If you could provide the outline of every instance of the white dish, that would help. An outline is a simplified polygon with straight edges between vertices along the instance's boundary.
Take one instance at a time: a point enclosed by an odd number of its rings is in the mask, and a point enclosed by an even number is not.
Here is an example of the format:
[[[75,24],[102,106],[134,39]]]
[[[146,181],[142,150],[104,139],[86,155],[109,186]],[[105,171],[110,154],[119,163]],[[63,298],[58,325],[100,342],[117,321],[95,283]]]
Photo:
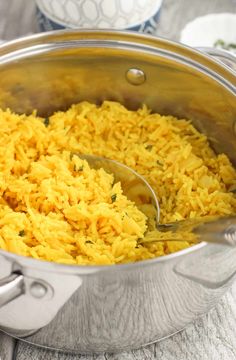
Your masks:
[[[182,31],[180,38],[180,42],[193,47],[199,47],[203,46],[208,47],[213,47],[218,40],[222,40],[226,44],[236,44],[236,14],[228,13],[222,13],[218,14],[211,14],[199,17],[188,23]]]

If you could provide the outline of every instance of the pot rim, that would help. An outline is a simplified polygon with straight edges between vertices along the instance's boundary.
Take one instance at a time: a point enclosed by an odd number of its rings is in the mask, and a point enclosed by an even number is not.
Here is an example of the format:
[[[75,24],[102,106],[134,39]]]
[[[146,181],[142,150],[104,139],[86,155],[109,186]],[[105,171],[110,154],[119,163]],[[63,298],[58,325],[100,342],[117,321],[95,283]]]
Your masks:
[[[22,36],[16,39],[4,41],[4,42],[0,44],[0,51],[3,49],[8,48],[15,45],[26,44],[30,41],[43,39],[42,40],[50,39],[50,41],[52,36],[56,39],[63,35],[68,34],[74,35],[77,34],[100,35],[104,35],[103,41],[110,41],[109,36],[114,36],[114,41],[118,41],[122,44],[122,40],[127,40],[127,44],[135,44],[135,40],[141,40],[148,41],[144,44],[151,48],[154,41],[157,45],[158,43],[172,46],[176,49],[181,49],[196,55],[199,59],[201,58],[209,61],[209,63],[213,63],[217,64],[220,68],[225,70],[235,76],[235,72],[227,66],[222,62],[209,55],[213,55],[214,56],[213,52],[224,55],[228,54],[229,57],[236,59],[236,56],[224,50],[212,48],[207,48],[203,47],[195,48],[180,42],[163,37],[145,33],[141,33],[133,30],[109,29],[97,29],[78,28],[74,29],[69,29],[55,30],[31,34]],[[204,49],[213,50],[211,54],[204,52]],[[39,45],[38,43],[32,43],[28,46]],[[87,38],[81,38],[76,41],[87,40]],[[122,37],[119,40],[115,37],[119,35]],[[67,39],[63,41],[70,41],[73,39]],[[2,55],[0,52],[0,59]],[[108,37],[104,36],[108,34]],[[132,42],[130,39],[132,36]]]
[[[21,268],[28,267],[45,271],[64,273],[70,274],[87,275],[103,271],[116,270],[114,271],[129,270],[132,268],[139,267],[139,268],[154,265],[158,263],[164,263],[199,250],[210,245],[205,242],[201,242],[201,243],[173,253],[159,257],[154,258],[140,261],[122,264],[100,265],[84,265],[68,264],[58,263],[51,261],[41,260],[30,257],[25,256],[16,254],[11,252],[0,249],[0,256],[2,255],[4,258],[12,260],[13,263],[20,265]]]
[[[98,48],[109,49],[113,48],[139,52],[139,53],[157,55],[163,58],[168,58],[178,63],[189,67],[211,78],[219,84],[224,87],[234,95],[236,95],[236,74],[232,67],[219,60],[219,55],[224,61],[224,57],[236,67],[236,57],[219,50],[215,56],[209,56],[208,49],[204,52],[186,45],[179,42],[156,36],[128,30],[86,29],[80,28],[78,29],[65,29],[34,34],[24,36],[14,40],[8,41],[0,45],[0,64],[9,63],[16,61],[20,59],[42,54],[59,49],[74,48],[80,45],[81,48]]]
[[[152,41],[157,43],[166,44],[172,46],[176,49],[181,49],[190,54],[195,54],[198,59],[204,59],[203,66],[205,66],[205,61],[216,65],[220,69],[224,71],[230,75],[235,77],[235,73],[231,69],[221,62],[198,50],[184,44],[175,41],[152,35],[138,33],[134,31],[122,30],[92,29],[84,29],[66,29],[35,34],[24,36],[14,40],[8,41],[0,45],[0,59],[1,61],[1,56],[22,49],[26,44],[26,48],[33,46],[38,45],[37,40],[50,40],[51,36],[58,38],[60,35],[82,33],[87,34],[104,35],[108,34],[114,37],[113,41],[119,41],[116,37],[120,34],[122,38],[121,41],[126,39],[130,43],[134,43],[138,40],[143,40],[146,46],[153,47]],[[0,249],[0,253],[4,258],[12,260],[15,263],[20,265],[20,267],[29,266],[29,267],[46,271],[58,272],[72,274],[72,273],[85,275],[102,271],[113,270],[128,270],[132,268],[153,265],[166,262],[197,251],[209,245],[205,241],[198,244],[174,253],[151,259],[125,264],[103,265],[80,265],[64,264],[42,260],[40,260],[30,257],[19,255]],[[34,41],[35,39],[36,43],[30,44],[30,41]],[[110,40],[105,37],[103,40]],[[10,49],[15,47],[16,45],[16,49]],[[145,43],[145,40],[150,42]],[[7,52],[4,54],[4,49]],[[129,40],[131,36],[132,41]],[[236,96],[236,89],[234,92]]]

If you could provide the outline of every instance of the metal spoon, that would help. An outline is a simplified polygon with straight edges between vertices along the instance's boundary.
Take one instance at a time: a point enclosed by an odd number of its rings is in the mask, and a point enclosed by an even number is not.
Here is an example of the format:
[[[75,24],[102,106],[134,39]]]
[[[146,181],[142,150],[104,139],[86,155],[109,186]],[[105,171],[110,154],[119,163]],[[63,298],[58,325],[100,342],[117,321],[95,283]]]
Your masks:
[[[106,172],[114,175],[114,182],[120,182],[124,194],[128,199],[132,201],[136,204],[138,208],[141,207],[141,211],[148,217],[148,214],[150,211],[150,206],[154,207],[153,208],[153,212],[155,215],[157,225],[159,222],[159,218],[160,214],[159,205],[157,198],[154,191],[147,181],[143,177],[133,170],[127,166],[114,160],[109,159],[93,155],[88,155],[76,154],[82,159],[87,161],[90,167],[96,169],[103,168]],[[146,211],[145,205],[148,205],[149,209],[147,214]]]
[[[157,226],[157,230],[162,232],[166,232],[167,234],[166,238],[162,239],[155,239],[155,238],[146,236],[145,238],[140,240],[140,243],[160,242],[165,241],[187,241],[189,240],[194,243],[195,242],[197,243],[203,241],[210,243],[218,244],[223,245],[236,246],[236,216],[232,215],[233,216],[219,217],[210,217],[194,219],[189,219],[172,223],[164,224],[160,224]],[[188,240],[188,234],[190,235]],[[182,237],[180,236],[182,233]]]
[[[236,246],[236,216],[218,217],[210,217],[194,219],[189,219],[172,223],[164,224],[159,224],[160,209],[158,201],[154,191],[147,181],[139,174],[127,166],[116,161],[105,158],[92,155],[84,155],[76,154],[82,159],[86,160],[92,168],[97,169],[102,168],[107,172],[113,174],[115,182],[121,182],[122,189],[127,198],[135,202],[138,207],[141,205],[148,205],[152,204],[156,213],[156,218],[157,230],[161,232],[168,232],[166,238],[162,239],[156,239],[147,235],[139,241],[140,244],[164,241],[187,241],[188,239],[179,236],[183,233],[187,234],[191,234],[191,241],[196,242],[204,241],[206,242]],[[142,207],[142,211],[145,213],[145,207]],[[171,231],[171,238],[169,235]]]

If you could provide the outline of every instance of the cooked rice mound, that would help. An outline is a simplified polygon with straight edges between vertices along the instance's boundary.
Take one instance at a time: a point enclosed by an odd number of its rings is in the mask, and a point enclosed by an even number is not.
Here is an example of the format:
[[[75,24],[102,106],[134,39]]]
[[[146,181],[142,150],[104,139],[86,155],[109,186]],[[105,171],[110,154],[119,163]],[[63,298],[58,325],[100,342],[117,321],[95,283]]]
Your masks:
[[[117,160],[129,166],[145,177],[157,194],[161,211],[160,223],[199,217],[236,214],[236,197],[230,190],[236,186],[236,172],[225,154],[216,155],[210,147],[205,136],[199,133],[188,120],[151,113],[145,106],[137,111],[130,111],[118,103],[106,101],[100,106],[84,102],[72,106],[67,112],[57,112],[49,118],[43,119],[33,114],[29,116],[13,114],[10,110],[0,112],[0,248],[14,253],[39,259],[69,264],[93,265],[127,263],[162,256],[185,248],[191,245],[191,238],[184,234],[186,241],[179,241],[140,243],[147,230],[147,217],[123,194],[120,182],[114,184],[114,176],[101,169],[97,170],[91,169],[86,161],[80,159],[75,153],[93,154]],[[164,235],[157,232],[155,236],[160,239]]]

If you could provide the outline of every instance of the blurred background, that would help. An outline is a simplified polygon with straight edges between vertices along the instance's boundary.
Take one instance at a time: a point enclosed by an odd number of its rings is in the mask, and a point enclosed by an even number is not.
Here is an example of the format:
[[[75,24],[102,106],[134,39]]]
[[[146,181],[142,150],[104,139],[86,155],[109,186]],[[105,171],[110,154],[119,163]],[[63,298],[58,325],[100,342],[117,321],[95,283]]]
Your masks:
[[[119,1],[107,0],[0,0],[0,39],[5,40],[9,40],[32,33],[57,28],[70,27],[74,28],[79,27],[113,27],[123,29],[132,29],[152,33],[175,40],[179,40],[183,29],[185,25],[195,19],[204,15],[220,13],[224,15],[217,21],[210,19],[202,20],[208,24],[204,26],[204,37],[208,37],[208,32],[213,33],[219,27],[218,22],[221,28],[227,28],[227,32],[231,32],[231,36],[236,36],[236,0],[230,0],[121,0]],[[201,33],[201,20],[199,25],[193,24],[194,28],[192,31],[197,35],[199,29]],[[229,21],[227,16],[233,15]],[[219,33],[214,36],[219,38]]]

